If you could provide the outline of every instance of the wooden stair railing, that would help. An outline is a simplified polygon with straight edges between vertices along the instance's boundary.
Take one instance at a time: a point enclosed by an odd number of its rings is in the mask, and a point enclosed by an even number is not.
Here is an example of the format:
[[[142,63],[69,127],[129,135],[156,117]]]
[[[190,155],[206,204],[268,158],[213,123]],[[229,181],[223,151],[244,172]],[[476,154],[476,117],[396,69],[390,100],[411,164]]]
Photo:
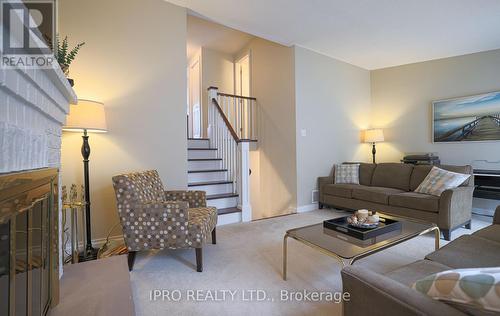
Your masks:
[[[249,143],[256,141],[255,116],[257,112],[256,108],[256,99],[254,98],[231,95],[223,93],[219,93],[215,87],[209,87],[208,92],[209,101],[208,104],[208,137],[210,140],[210,146],[217,149],[217,157],[222,159],[223,168],[227,170],[227,180],[232,182],[234,193],[239,194],[239,201],[238,206],[242,211],[242,221],[250,221],[252,218],[249,194],[250,159],[249,158]],[[248,100],[248,102],[240,102],[240,100]]]
[[[231,126],[240,140],[253,141],[257,141],[256,115],[257,117],[257,99],[253,97],[249,97],[219,92],[217,90],[217,88],[212,87],[210,91],[214,90],[217,91],[216,96],[213,94],[217,104],[226,117],[228,122]]]

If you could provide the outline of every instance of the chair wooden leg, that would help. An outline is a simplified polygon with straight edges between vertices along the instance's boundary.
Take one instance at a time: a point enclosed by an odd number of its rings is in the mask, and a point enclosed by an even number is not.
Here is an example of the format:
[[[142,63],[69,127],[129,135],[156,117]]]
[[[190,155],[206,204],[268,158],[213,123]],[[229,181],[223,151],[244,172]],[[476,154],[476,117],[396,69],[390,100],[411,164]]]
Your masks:
[[[447,229],[442,229],[441,231],[445,240],[447,241],[451,241],[451,230]]]
[[[213,229],[211,234],[212,244],[216,244],[216,229],[214,226],[214,229]]]
[[[202,248],[195,248],[196,254],[196,258],[197,272],[201,272],[203,271],[202,254]]]
[[[129,251],[128,256],[128,263],[129,271],[132,271],[134,264],[136,255],[136,251]]]

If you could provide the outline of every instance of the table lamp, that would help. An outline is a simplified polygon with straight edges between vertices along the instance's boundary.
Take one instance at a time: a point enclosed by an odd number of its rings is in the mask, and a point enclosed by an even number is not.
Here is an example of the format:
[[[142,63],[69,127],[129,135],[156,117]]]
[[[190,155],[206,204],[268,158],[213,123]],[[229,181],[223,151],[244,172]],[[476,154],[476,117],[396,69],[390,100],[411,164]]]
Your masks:
[[[64,131],[77,132],[83,133],[83,143],[81,148],[81,152],[83,157],[84,175],[85,208],[86,242],[85,249],[80,261],[94,260],[97,256],[97,250],[92,247],[91,228],[90,196],[89,177],[89,163],[90,149],[88,133],[98,132],[99,133],[107,132],[107,128],[103,103],[90,100],[79,99],[77,105],[70,105],[70,112],[66,124],[63,128]]]
[[[382,142],[384,141],[384,137],[383,130],[381,129],[367,129],[369,130],[365,130],[364,137],[364,142],[367,143],[372,143],[372,158],[374,164],[376,161],[376,145],[374,145],[378,142]]]

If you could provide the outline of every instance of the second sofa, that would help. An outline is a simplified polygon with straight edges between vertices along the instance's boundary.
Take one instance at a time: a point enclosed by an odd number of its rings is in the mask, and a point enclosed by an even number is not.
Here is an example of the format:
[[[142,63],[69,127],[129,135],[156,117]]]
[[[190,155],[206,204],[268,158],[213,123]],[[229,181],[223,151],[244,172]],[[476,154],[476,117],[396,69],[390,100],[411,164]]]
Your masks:
[[[428,165],[416,165],[396,163],[387,163],[375,164],[361,163],[359,170],[359,184],[334,184],[334,174],[327,177],[322,177],[318,179],[320,209],[325,205],[340,208],[355,210],[364,208],[384,212],[395,215],[413,218],[437,224],[446,240],[451,240],[451,231],[462,226],[470,227],[472,207],[472,197],[474,188],[473,171],[472,166],[454,166],[442,165],[438,167],[449,171],[471,175],[468,180],[458,187],[454,189],[444,191],[440,197],[413,192],[425,178],[433,166]]]

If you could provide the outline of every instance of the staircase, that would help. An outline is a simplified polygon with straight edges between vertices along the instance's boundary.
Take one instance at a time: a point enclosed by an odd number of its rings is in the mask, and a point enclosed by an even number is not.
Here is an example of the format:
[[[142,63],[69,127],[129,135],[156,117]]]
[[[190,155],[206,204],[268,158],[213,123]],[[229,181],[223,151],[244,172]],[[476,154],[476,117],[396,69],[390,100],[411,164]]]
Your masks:
[[[217,148],[210,148],[210,139],[188,138],[188,186],[190,190],[196,190],[205,191],[207,195],[207,205],[218,208],[218,225],[241,222],[241,210],[238,206],[238,202],[239,196],[236,192],[235,183],[228,178],[228,169],[223,169],[223,158],[217,158]]]
[[[249,143],[256,141],[256,123],[257,111],[255,98],[219,93],[217,87],[209,87],[208,92],[208,127],[207,131],[209,138],[188,138],[188,186],[190,190],[196,190],[205,191],[207,195],[207,205],[218,208],[218,225],[250,221],[253,217],[249,198],[250,192],[249,180],[250,174]]]

